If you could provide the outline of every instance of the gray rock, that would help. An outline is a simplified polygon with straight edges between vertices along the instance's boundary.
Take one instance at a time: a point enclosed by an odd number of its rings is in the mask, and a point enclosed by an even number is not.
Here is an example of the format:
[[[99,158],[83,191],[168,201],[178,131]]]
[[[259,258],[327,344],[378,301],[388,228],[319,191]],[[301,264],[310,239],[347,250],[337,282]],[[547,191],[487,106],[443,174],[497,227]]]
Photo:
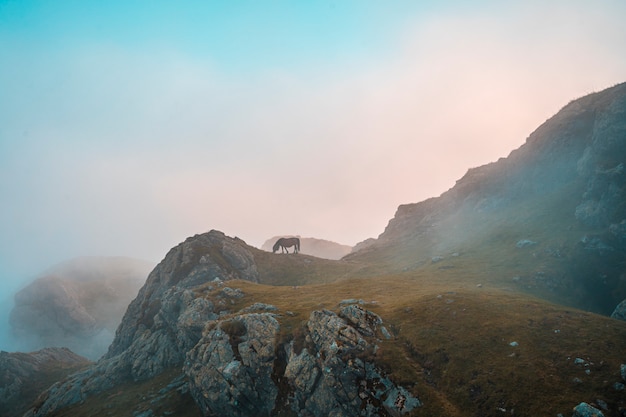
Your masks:
[[[517,248],[523,248],[535,245],[537,244],[537,242],[526,239],[522,239],[517,242],[516,245]]]
[[[626,364],[621,364],[620,369],[620,374],[623,380],[626,381]]]
[[[232,319],[220,321],[216,328],[210,331],[188,354],[185,362],[184,371],[190,381],[190,392],[204,415],[248,416],[269,414],[274,408],[278,390],[272,379],[276,346],[276,337],[280,329],[278,322],[271,313],[257,314],[242,314]]]
[[[622,320],[626,320],[626,299],[625,299],[616,306],[610,317],[615,319]]]
[[[255,303],[243,309],[242,312],[247,313],[247,312],[262,311],[271,312],[279,310],[276,306],[264,303]]]
[[[295,352],[293,342],[288,350],[288,361],[284,375],[293,389],[291,409],[299,416],[324,416],[333,415],[344,416],[377,415],[381,413],[381,404],[391,415],[401,415],[422,404],[418,400],[401,387],[395,386],[389,379],[383,376],[366,357],[375,353],[376,347],[363,339],[362,334],[340,317],[327,310],[312,312],[307,323],[307,346],[300,352]]]
[[[378,327],[383,323],[382,319],[376,314],[370,311],[364,309],[356,305],[349,305],[340,309],[340,316],[345,319],[361,333],[366,336],[374,336]]]
[[[574,408],[574,412],[572,417],[604,417],[604,415],[601,411],[596,408],[591,406],[584,402],[582,402]]]

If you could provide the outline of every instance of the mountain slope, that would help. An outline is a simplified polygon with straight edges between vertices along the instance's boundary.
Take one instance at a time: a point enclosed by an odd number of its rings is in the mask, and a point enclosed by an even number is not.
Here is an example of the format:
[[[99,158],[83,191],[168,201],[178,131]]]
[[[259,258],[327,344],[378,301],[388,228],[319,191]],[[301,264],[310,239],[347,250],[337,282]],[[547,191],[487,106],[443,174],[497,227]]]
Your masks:
[[[414,269],[430,264],[433,259],[443,262],[437,267],[464,268],[466,275],[477,276],[498,286],[512,286],[552,300],[607,314],[626,296],[626,84],[622,84],[571,102],[531,134],[524,145],[498,161],[469,171],[454,187],[440,196],[419,203],[400,206],[383,233],[361,250],[347,257],[349,260],[375,262],[397,271]]]

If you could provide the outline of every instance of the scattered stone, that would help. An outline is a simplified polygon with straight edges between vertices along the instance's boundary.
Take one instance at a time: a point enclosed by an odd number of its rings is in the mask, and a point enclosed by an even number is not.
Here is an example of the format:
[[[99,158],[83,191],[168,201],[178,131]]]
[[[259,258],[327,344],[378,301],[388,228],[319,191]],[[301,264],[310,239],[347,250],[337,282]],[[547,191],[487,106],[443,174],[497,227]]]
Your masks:
[[[537,244],[537,242],[526,239],[522,239],[517,242],[516,245],[517,248],[523,248],[535,245]]]
[[[606,411],[608,411],[608,404],[604,401],[600,399],[596,399],[596,404],[601,408]]]
[[[273,311],[277,311],[278,309],[276,306],[268,304],[262,303],[257,302],[243,309],[242,312],[247,313],[245,312],[264,311],[268,312]]]
[[[381,326],[381,332],[384,338],[388,340],[392,338],[391,334],[389,332],[386,328],[387,327]]]
[[[476,285],[477,288],[482,288],[483,285],[479,283],[479,284]]]
[[[625,389],[625,385],[624,384],[620,382],[616,382],[613,386],[615,390],[620,391],[624,390]]]
[[[231,298],[242,298],[244,295],[243,291],[239,288],[233,289],[229,287],[224,287],[221,292],[222,295]]]
[[[514,341],[508,344],[512,347],[516,347],[520,344],[518,342]]]
[[[435,256],[431,258],[431,262],[433,263],[437,263],[444,260],[445,258],[442,256]]]
[[[358,304],[362,305],[365,304],[365,301],[361,299],[356,299],[352,298],[354,299],[345,299],[341,301],[340,301],[339,305],[342,306],[352,304]]]
[[[574,363],[575,364],[584,364],[587,362],[584,359],[580,358],[575,358]]]
[[[574,413],[572,417],[604,417],[603,413],[598,409],[584,402],[582,402],[573,409]]]

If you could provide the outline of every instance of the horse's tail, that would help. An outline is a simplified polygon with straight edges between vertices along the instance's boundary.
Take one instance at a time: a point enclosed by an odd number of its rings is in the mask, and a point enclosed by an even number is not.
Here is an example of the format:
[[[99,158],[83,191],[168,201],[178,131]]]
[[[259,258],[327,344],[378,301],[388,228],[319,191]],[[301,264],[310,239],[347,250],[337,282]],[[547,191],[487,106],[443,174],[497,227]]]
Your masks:
[[[296,238],[296,244],[297,250],[299,253],[300,249],[300,239],[298,238]]]

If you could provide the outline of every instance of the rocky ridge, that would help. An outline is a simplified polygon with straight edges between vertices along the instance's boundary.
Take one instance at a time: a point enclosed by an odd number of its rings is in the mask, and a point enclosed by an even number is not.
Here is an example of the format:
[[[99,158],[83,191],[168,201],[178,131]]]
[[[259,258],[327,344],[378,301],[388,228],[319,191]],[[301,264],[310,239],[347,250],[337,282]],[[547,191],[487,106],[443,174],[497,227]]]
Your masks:
[[[393,267],[403,270],[416,268],[415,255],[441,260],[451,254],[470,251],[479,252],[488,266],[502,262],[491,255],[502,248],[490,246],[495,237],[510,235],[508,263],[526,266],[517,272],[520,283],[528,287],[537,286],[537,295],[550,298],[550,293],[567,294],[561,301],[607,315],[626,295],[626,287],[623,283],[626,273],[626,87],[625,83],[572,101],[530,135],[523,146],[496,162],[470,169],[452,188],[440,196],[417,203],[401,205],[381,235],[376,239],[357,245],[357,251],[346,258],[354,260],[384,258],[384,253],[399,253],[393,259]],[[529,238],[538,244],[530,251],[519,251],[515,246],[516,242]]]
[[[260,412],[268,415],[283,410],[290,410],[300,416],[355,415],[400,415],[420,405],[420,401],[403,388],[395,385],[371,360],[382,323],[381,317],[354,305],[343,305],[339,314],[327,310],[313,311],[298,339],[283,338],[281,332],[282,313],[272,306],[256,304],[240,310],[237,303],[245,294],[226,285],[227,280],[238,279],[256,282],[258,278],[253,256],[243,241],[228,237],[216,230],[190,238],[173,249],[153,271],[136,299],[131,303],[107,355],[90,368],[52,386],[28,415],[43,417],[59,409],[82,402],[89,397],[128,380],[140,381],[152,378],[170,369],[181,369],[191,394],[202,411],[208,415],[250,415]]]

